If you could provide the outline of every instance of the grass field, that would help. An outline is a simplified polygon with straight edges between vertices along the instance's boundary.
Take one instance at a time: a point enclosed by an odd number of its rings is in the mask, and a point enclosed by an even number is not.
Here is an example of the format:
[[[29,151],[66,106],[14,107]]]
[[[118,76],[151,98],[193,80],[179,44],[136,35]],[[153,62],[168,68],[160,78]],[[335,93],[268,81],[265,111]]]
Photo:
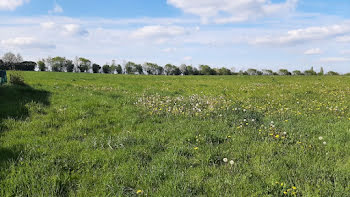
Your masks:
[[[28,86],[23,87],[8,85],[0,86],[0,196],[313,196],[350,196],[350,77],[338,77],[224,76],[138,76],[37,72],[21,72]]]

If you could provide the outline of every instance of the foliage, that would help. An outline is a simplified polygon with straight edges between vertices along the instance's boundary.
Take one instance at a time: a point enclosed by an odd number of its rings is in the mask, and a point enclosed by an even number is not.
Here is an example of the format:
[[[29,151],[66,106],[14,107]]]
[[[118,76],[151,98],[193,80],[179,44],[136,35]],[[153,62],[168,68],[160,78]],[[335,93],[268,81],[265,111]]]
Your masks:
[[[72,60],[66,60],[65,65],[67,72],[74,72],[75,65],[74,65]]]
[[[93,73],[99,73],[100,72],[101,66],[97,64],[93,64],[92,67]]]
[[[78,68],[80,72],[87,72],[91,67],[91,61],[85,58],[80,57],[78,60]]]
[[[123,71],[121,66],[119,63],[116,68],[117,75],[118,74],[122,74]]]
[[[39,71],[46,71],[47,68],[44,61],[40,60],[39,62],[38,60],[37,66],[38,64]]]
[[[339,75],[339,73],[333,71],[329,71],[327,74],[327,75],[334,76]]]
[[[211,66],[205,65],[201,65],[199,66],[200,74],[203,75],[214,75],[216,74],[215,70],[210,67]]]
[[[280,69],[278,72],[279,76],[280,75],[288,76],[286,75],[291,75],[293,74],[286,69]]]
[[[110,66],[106,64],[107,65],[105,65],[102,67],[103,73],[108,74],[111,72],[111,67]]]
[[[22,75],[15,73],[13,73],[9,75],[10,77],[10,84],[14,85],[18,85],[23,86],[25,85],[24,79]]]

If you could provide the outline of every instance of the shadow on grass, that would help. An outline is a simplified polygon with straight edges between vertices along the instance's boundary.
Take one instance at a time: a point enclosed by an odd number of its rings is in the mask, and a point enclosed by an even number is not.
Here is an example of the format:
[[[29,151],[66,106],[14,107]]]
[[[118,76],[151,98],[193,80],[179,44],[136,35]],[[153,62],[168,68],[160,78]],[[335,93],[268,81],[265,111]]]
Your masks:
[[[31,102],[38,103],[48,106],[50,104],[49,101],[50,93],[46,91],[41,90],[37,90],[29,86],[19,86],[5,85],[0,87],[0,137],[6,129],[6,127],[3,123],[4,120],[10,118],[17,120],[23,120],[29,116],[29,111],[26,106],[26,104]],[[7,162],[13,159],[17,159],[21,151],[17,148],[13,148],[9,149],[0,147],[0,168],[5,167]]]

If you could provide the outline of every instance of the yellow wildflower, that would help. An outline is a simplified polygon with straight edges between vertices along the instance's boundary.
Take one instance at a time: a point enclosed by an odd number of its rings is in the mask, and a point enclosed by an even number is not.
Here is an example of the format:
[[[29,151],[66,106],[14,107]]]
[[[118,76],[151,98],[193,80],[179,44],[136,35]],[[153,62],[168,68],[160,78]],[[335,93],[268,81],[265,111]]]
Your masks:
[[[194,150],[198,150],[200,148],[196,147],[195,146]]]
[[[141,190],[137,190],[136,194],[142,194],[144,192]]]
[[[294,190],[296,190],[296,187],[294,186],[291,188]]]

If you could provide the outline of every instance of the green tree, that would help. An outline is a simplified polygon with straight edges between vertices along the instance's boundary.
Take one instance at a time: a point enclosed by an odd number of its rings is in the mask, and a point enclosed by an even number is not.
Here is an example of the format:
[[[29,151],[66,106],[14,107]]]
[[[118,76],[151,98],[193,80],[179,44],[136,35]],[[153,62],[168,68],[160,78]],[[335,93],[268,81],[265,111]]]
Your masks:
[[[88,72],[91,67],[91,61],[85,58],[80,57],[78,60],[78,68],[80,71],[81,72]]]
[[[75,67],[72,60],[66,60],[65,64],[67,65],[65,65],[67,72],[73,72],[74,71],[74,67]]]
[[[303,73],[299,70],[295,70],[291,73],[293,73],[293,75],[303,75]]]
[[[125,68],[126,69],[124,69],[126,74],[134,74],[135,70],[135,65],[137,65],[133,62],[130,62],[130,61],[126,63]]]
[[[99,73],[100,72],[101,66],[97,64],[93,64],[92,67],[93,73]]]
[[[103,73],[107,74],[111,73],[111,67],[107,64],[106,64],[102,67]]]
[[[335,76],[339,75],[339,73],[334,71],[330,71],[326,74],[331,76]]]
[[[118,74],[122,74],[122,70],[123,71],[121,66],[119,63],[116,68],[117,75]]]
[[[324,70],[322,66],[320,69],[320,73],[319,71],[318,75],[323,76],[324,74]]]
[[[293,73],[291,73],[286,69],[280,69],[278,72],[279,75],[286,75],[284,76],[288,75],[291,75]]]
[[[63,72],[65,68],[66,64],[66,58],[58,56],[51,59],[52,66],[51,67],[52,71],[57,72]]]
[[[205,65],[200,65],[199,70],[200,70],[200,74],[203,75],[214,75],[216,74],[215,70],[210,67],[211,66]]]
[[[39,71],[46,71],[47,67],[46,68],[45,62],[40,60],[39,62],[38,60],[37,66],[38,64]]]

